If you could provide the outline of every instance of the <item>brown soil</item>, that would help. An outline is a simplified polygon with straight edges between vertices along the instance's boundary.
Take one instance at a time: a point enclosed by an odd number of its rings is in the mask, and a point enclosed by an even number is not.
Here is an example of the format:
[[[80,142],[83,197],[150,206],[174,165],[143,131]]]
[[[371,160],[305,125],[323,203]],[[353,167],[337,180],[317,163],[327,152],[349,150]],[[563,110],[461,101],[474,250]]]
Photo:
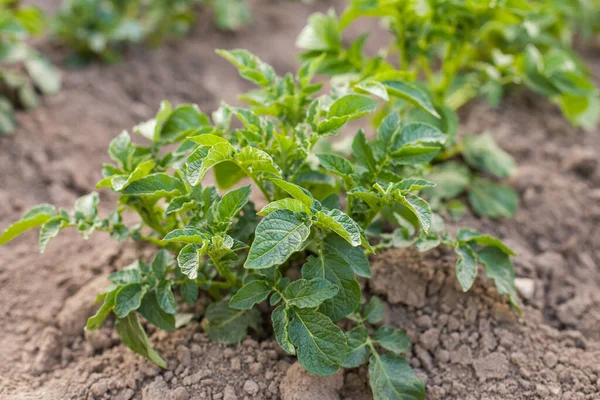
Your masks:
[[[475,132],[489,129],[521,165],[512,183],[521,193],[522,203],[516,219],[497,223],[468,216],[459,223],[501,236],[517,251],[516,270],[525,304],[523,317],[518,318],[482,276],[470,293],[462,294],[453,276],[454,255],[438,250],[423,254],[397,249],[373,258],[374,278],[367,289],[388,299],[388,323],[408,330],[414,344],[409,360],[426,382],[429,399],[600,399],[600,147],[599,132],[581,132],[568,125],[554,106],[527,92],[509,97],[498,110],[489,110],[485,104],[473,104],[464,113],[464,129]],[[0,399],[277,399],[370,399],[365,369],[345,371],[323,379],[308,375],[271,340],[259,342],[251,338],[236,346],[227,347],[210,343],[197,322],[171,334],[151,330],[151,339],[170,367],[164,372],[121,346],[110,324],[91,334],[82,331],[97,289],[104,287],[106,274],[149,252],[133,243],[119,245],[99,233],[88,243],[68,231],[52,242],[43,258],[38,254],[35,235],[30,233],[0,249]],[[133,48],[120,64],[64,72],[64,89],[33,112],[18,115],[19,127],[14,137],[0,137],[0,226],[5,226],[28,207],[43,201],[70,208],[75,198],[94,189],[109,142],[118,132],[152,116],[160,100],[167,99],[173,103],[194,102],[207,112],[215,109],[221,99],[234,103],[235,94],[248,87],[227,63],[214,54],[213,48],[250,48],[282,73],[295,68],[294,38],[312,10],[328,8],[329,1],[314,6],[259,0],[255,1],[255,24],[236,35],[215,32],[208,17],[202,17],[193,36],[186,40],[174,41],[156,50]],[[600,57],[591,53],[587,57],[600,84]],[[102,193],[107,212],[113,197]],[[58,1],[46,1],[43,5],[51,11]]]

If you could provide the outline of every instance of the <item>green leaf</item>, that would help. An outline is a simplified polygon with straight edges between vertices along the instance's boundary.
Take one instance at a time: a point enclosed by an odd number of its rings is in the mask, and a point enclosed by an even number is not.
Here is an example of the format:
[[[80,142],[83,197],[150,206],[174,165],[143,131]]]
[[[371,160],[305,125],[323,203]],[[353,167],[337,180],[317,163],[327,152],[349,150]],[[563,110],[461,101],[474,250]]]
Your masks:
[[[352,149],[353,155],[357,163],[366,167],[372,172],[377,172],[377,164],[374,157],[372,147],[368,143],[364,132],[361,128],[355,136],[352,145]]]
[[[26,220],[34,217],[38,215],[43,215],[56,216],[56,207],[49,204],[43,203],[29,209],[29,210],[24,213],[21,219]]]
[[[395,150],[391,153],[392,163],[398,166],[423,164],[428,163],[433,160],[440,151],[441,147],[436,145],[418,144],[408,144],[397,150]]]
[[[368,96],[352,93],[343,96],[336,100],[330,107],[328,113],[328,118],[332,118],[347,117],[351,120],[357,119],[377,109],[377,101]]]
[[[381,83],[377,81],[373,80],[363,80],[353,87],[359,91],[363,91],[369,93],[378,97],[385,101],[389,101],[389,98],[386,87]]]
[[[128,185],[133,182],[141,179],[147,176],[157,164],[153,161],[149,160],[140,164],[136,167],[132,173],[127,176],[125,175],[118,175],[111,177],[111,185],[113,189],[118,192]]]
[[[280,177],[281,174],[278,168],[269,154],[257,148],[246,146],[235,157],[236,162],[248,176],[253,177],[261,175]]]
[[[365,307],[364,313],[364,317],[366,321],[372,324],[377,324],[383,322],[384,316],[384,307],[383,303],[380,298],[376,296],[372,296],[369,301]]]
[[[156,294],[153,290],[145,294],[143,298],[140,306],[137,311],[150,323],[160,328],[169,332],[175,331],[176,325],[175,315],[164,311],[157,300]]]
[[[416,178],[406,178],[408,179],[403,179],[399,182],[393,185],[392,190],[398,190],[411,192],[413,191],[417,191],[428,188],[435,187],[436,185],[435,183],[427,180]]]
[[[469,195],[469,201],[474,210],[478,215],[486,217],[497,218],[503,217],[510,218],[515,217],[518,205],[518,195],[512,188],[499,184],[494,183],[481,178],[476,178],[470,188]]]
[[[169,314],[175,314],[177,306],[174,295],[171,288],[173,281],[169,280],[162,280],[156,288],[156,297],[159,305],[162,310]]]
[[[438,154],[446,140],[446,136],[437,128],[431,125],[419,122],[411,122],[403,126],[399,134],[395,136],[391,154],[393,158],[394,163],[402,165],[418,164],[429,162]]]
[[[220,1],[213,4],[215,16],[215,22],[218,28],[228,30],[237,31],[246,24],[252,21],[252,16],[250,7],[248,3],[242,0],[228,0],[224,1]]]
[[[257,214],[262,216],[266,216],[273,212],[277,210],[285,209],[293,212],[300,213],[304,213],[310,216],[312,213],[309,207],[299,200],[291,198],[286,198],[279,200],[275,201],[268,204],[259,212]]]
[[[160,143],[172,143],[182,139],[183,137],[187,136],[195,130],[201,127],[210,125],[210,121],[206,115],[201,112],[197,105],[193,104],[186,104],[176,107],[170,114],[164,123],[160,132]]]
[[[92,220],[96,217],[98,213],[97,206],[99,202],[99,196],[97,192],[93,192],[86,195],[80,197],[75,201],[74,208],[74,215],[76,221],[83,220]]]
[[[473,242],[480,245],[484,246],[495,247],[501,250],[506,254],[512,256],[516,256],[516,253],[502,242],[502,241],[490,235],[483,234],[476,230],[463,228],[457,232],[456,240],[460,242]]]
[[[324,252],[327,254],[331,254],[336,255],[348,263],[354,272],[356,274],[363,277],[370,278],[371,276],[370,264],[368,259],[363,250],[359,247],[355,247],[336,234],[330,234],[325,239],[323,244]]]
[[[441,199],[451,199],[456,197],[462,193],[467,187],[469,184],[471,174],[468,167],[462,163],[451,161],[434,166],[432,173],[426,176],[428,180],[434,182],[437,186],[425,190],[425,192],[428,196]]]
[[[297,353],[296,352],[294,345],[291,343],[289,331],[289,318],[290,320],[289,312],[285,305],[281,305],[274,309],[271,315],[275,337],[280,347],[288,353],[293,355]]]
[[[309,192],[299,186],[295,184],[281,179],[274,178],[269,179],[277,186],[294,198],[300,201],[310,208],[313,206],[313,199]]]
[[[28,58],[25,62],[25,66],[29,75],[35,84],[35,85],[43,94],[54,94],[59,91],[61,84],[60,74],[52,65],[48,60],[43,57],[37,55]]]
[[[272,291],[272,287],[267,282],[258,280],[254,280],[240,288],[231,298],[229,304],[231,308],[243,310],[251,309],[254,305],[262,302],[267,299],[267,298]]]
[[[189,305],[194,305],[198,297],[199,293],[198,286],[194,280],[189,279],[181,283],[179,288],[182,296],[185,302]]]
[[[473,284],[477,275],[477,256],[471,247],[467,245],[460,245],[455,248],[455,252],[459,257],[456,264],[456,277],[464,292],[467,292]]]
[[[464,148],[463,155],[467,163],[472,167],[481,171],[492,174],[500,178],[504,178],[513,174],[516,169],[516,163],[514,159],[497,145],[491,134],[487,133],[479,136],[467,136],[464,142]]]
[[[385,349],[397,354],[405,353],[410,349],[411,343],[405,331],[387,326],[381,326],[374,334],[372,339],[374,343],[378,344]]]
[[[427,93],[416,85],[411,83],[394,80],[385,80],[381,82],[387,88],[388,95],[401,98],[415,105],[428,112],[432,115],[440,119],[441,117],[435,108],[431,99]]]
[[[249,310],[237,310],[230,307],[227,301],[220,301],[222,302],[211,303],[207,308],[205,316],[208,322],[206,327],[206,331],[210,338],[216,342],[228,344],[234,344],[240,342],[246,335],[249,326],[256,326],[260,320],[260,312],[255,309]]]
[[[231,110],[234,115],[241,121],[245,128],[252,132],[259,133],[262,129],[262,124],[260,119],[258,115],[254,111],[247,109],[240,108],[236,108],[232,107]],[[257,136],[260,137],[260,134]]]
[[[341,365],[345,360],[349,351],[346,339],[341,329],[337,326],[326,316],[314,310],[308,308],[304,309],[294,309],[292,311],[293,316],[289,326],[289,330],[291,342],[296,346],[298,361],[309,373],[324,376],[331,375],[338,371]]]
[[[94,316],[88,318],[85,328],[85,330],[89,331],[93,331],[99,329],[102,325],[105,320],[113,309],[115,305],[115,300],[117,291],[116,289],[109,292],[106,296],[102,305],[98,310]]]
[[[213,167],[215,179],[219,188],[225,190],[229,189],[237,183],[247,175],[238,165],[233,162],[226,161],[218,164]]]
[[[417,218],[422,228],[426,232],[428,232],[431,225],[432,219],[432,214],[431,209],[429,205],[426,201],[419,197],[410,193],[399,196],[400,202],[408,208]]]
[[[108,280],[114,284],[119,286],[128,284],[133,283],[141,283],[142,279],[140,270],[138,267],[139,261],[137,261],[133,264],[135,267],[125,269],[117,271],[112,273],[108,276]]]
[[[133,195],[140,196],[144,195],[155,196],[170,196],[185,193],[185,187],[180,180],[164,173],[157,173],[148,175],[141,179],[133,182],[124,188],[121,193],[127,195]]]
[[[154,274],[158,280],[162,280],[166,278],[167,270],[172,261],[170,254],[167,250],[163,249],[156,254],[154,259],[152,262],[151,267]]]
[[[171,115],[172,113],[172,108],[171,104],[167,101],[161,101],[159,109],[154,120],[154,128],[153,135],[151,139],[155,143],[159,142],[161,138],[162,129],[164,125]]]
[[[421,252],[425,252],[437,247],[442,243],[438,235],[434,233],[430,234],[425,234],[421,232],[418,239],[414,244],[417,249]]]
[[[600,97],[597,95],[593,95],[586,97],[577,97],[569,95],[561,95],[557,100],[563,113],[574,126],[578,127],[580,126],[589,131],[593,130],[597,125],[600,119]]]
[[[429,124],[418,122],[411,122],[402,126],[400,134],[395,137],[394,144],[394,150],[410,144],[443,145],[447,138],[437,127]]]
[[[359,246],[361,243],[361,229],[359,225],[346,214],[339,210],[335,209],[316,213],[317,220],[316,224],[322,229],[327,229],[337,234],[353,246]]]
[[[502,295],[507,295],[512,306],[520,313],[521,311],[514,283],[515,277],[514,268],[509,256],[500,249],[495,247],[485,247],[477,252],[478,259],[485,267],[486,274],[488,278],[493,279],[498,291]]]
[[[124,318],[132,311],[136,310],[140,307],[142,299],[146,291],[139,283],[132,283],[122,287],[117,293],[116,295],[114,311],[115,315],[119,318]]]
[[[217,206],[217,214],[220,222],[224,222],[228,225],[233,217],[236,216],[248,201],[251,193],[251,186],[250,185],[234,190],[227,193],[222,197]]]
[[[261,87],[269,87],[276,81],[276,74],[272,67],[265,63],[253,54],[243,49],[235,49],[231,50],[217,50],[216,52],[237,67],[241,76]]]
[[[377,130],[377,140],[384,144],[386,149],[392,144],[395,137],[399,134],[401,127],[401,121],[398,112],[391,112],[385,117],[379,126]]]
[[[14,223],[4,230],[4,231],[0,237],[0,245],[7,243],[19,235],[29,230],[43,225],[53,217],[56,215],[56,209],[54,206],[47,204],[41,204],[32,208],[25,213],[20,220]]]
[[[123,168],[127,168],[130,164],[135,150],[131,143],[130,135],[127,131],[123,131],[123,132],[112,140],[109,145],[108,151],[110,158],[119,163]]]
[[[162,240],[168,242],[176,242],[189,243],[202,244],[206,242],[210,239],[207,232],[201,229],[193,227],[186,227],[181,229],[176,229],[168,233]]]
[[[315,278],[310,280],[304,279],[299,279],[291,283],[285,288],[284,295],[288,306],[294,306],[300,308],[314,308],[320,305],[324,301],[333,297],[338,293],[338,287],[327,280],[322,278]]]
[[[329,252],[323,252],[323,255],[318,257],[311,256],[302,268],[302,276],[306,279],[315,279],[317,278],[326,279],[338,288],[337,294],[333,297],[324,301],[320,306],[319,311],[331,319],[336,322],[347,316],[359,307],[362,296],[360,286],[348,262],[339,256]]]
[[[167,365],[163,359],[153,350],[149,342],[149,340],[135,313],[131,313],[122,319],[117,319],[116,326],[117,331],[121,339],[125,345],[138,354],[149,359],[161,367],[166,369]]]
[[[186,162],[188,173],[188,180],[191,185],[195,186],[200,183],[209,169],[214,166],[223,162],[232,161],[234,157],[235,150],[229,142],[215,144],[207,152],[205,147],[199,147],[189,156]]]
[[[296,41],[296,46],[304,50],[317,51],[323,51],[341,49],[341,38],[338,29],[338,22],[335,13],[331,12],[327,15],[320,13],[315,13],[310,16],[307,24],[300,33]]]
[[[63,216],[58,216],[53,218],[49,220],[41,227],[39,235],[39,245],[40,253],[44,253],[48,243],[51,239],[55,238],[62,229],[67,226],[67,222],[65,220]]]
[[[368,342],[367,342],[369,335],[368,329],[363,325],[359,325],[346,333],[347,340],[350,351],[342,366],[345,368],[356,368],[366,363],[369,357],[369,347],[367,346]]]
[[[245,268],[252,269],[261,269],[268,268],[275,265],[280,265],[286,261],[293,253],[302,249],[305,240],[308,238],[312,222],[301,214],[286,210],[276,210],[264,218],[258,225],[255,232],[255,238],[250,249],[247,259],[245,263]]]
[[[425,400],[425,388],[423,383],[416,375],[405,358],[394,354],[384,354],[384,355],[372,354],[369,364],[369,378],[374,400]]]
[[[198,275],[198,269],[202,260],[202,257],[206,254],[208,246],[207,242],[205,242],[201,245],[193,243],[186,245],[179,253],[177,259],[178,265],[182,273],[191,279],[196,279]]]
[[[317,154],[321,166],[328,171],[340,176],[344,177],[354,173],[354,168],[352,164],[346,159],[337,155],[333,154]]]

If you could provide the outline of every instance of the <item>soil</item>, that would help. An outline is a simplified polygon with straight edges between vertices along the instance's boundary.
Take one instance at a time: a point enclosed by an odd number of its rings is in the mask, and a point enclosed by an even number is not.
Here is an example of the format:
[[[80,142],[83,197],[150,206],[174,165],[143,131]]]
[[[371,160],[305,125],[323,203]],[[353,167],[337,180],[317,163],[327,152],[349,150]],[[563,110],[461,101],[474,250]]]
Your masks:
[[[516,219],[494,222],[468,215],[458,223],[448,223],[450,231],[466,225],[504,238],[519,254],[515,262],[518,285],[524,306],[522,318],[515,314],[482,275],[469,293],[462,293],[453,275],[454,255],[439,249],[423,254],[410,250],[392,250],[373,258],[374,277],[365,289],[387,299],[387,323],[406,329],[414,344],[408,358],[426,383],[428,399],[600,399],[600,130],[586,132],[571,128],[554,105],[526,91],[508,97],[498,109],[490,110],[486,104],[475,103],[463,110],[463,131],[490,131],[519,164],[519,173],[509,181],[521,194],[521,205]],[[151,340],[170,367],[162,371],[119,344],[111,322],[95,333],[83,333],[86,318],[94,312],[93,299],[106,282],[105,275],[140,257],[149,257],[148,249],[129,242],[120,246],[101,233],[86,243],[75,232],[66,232],[51,243],[43,257],[38,254],[35,233],[27,234],[0,249],[0,399],[141,399],[150,400],[223,399],[370,399],[366,369],[343,371],[327,379],[308,375],[271,340],[258,341],[250,336],[239,345],[227,347],[210,342],[196,321],[172,334],[150,330]],[[254,2],[255,23],[236,35],[215,32],[209,16],[202,15],[192,36],[154,49],[140,47],[129,50],[121,64],[95,65],[79,70],[63,70],[64,89],[36,110],[18,115],[19,128],[14,136],[0,138],[0,226],[6,226],[30,206],[44,201],[69,208],[77,197],[94,189],[109,141],[122,130],[153,116],[160,100],[197,103],[204,111],[214,111],[221,99],[235,103],[234,95],[249,87],[228,64],[213,53],[215,48],[247,47],[282,72],[295,69],[295,38],[310,12],[327,9],[332,2],[324,1],[312,5],[260,0]],[[583,50],[600,85],[600,57],[597,49]],[[104,192],[100,195],[107,213],[114,197]],[[63,53],[42,42],[58,64]],[[51,12],[60,1],[44,1],[42,6]]]

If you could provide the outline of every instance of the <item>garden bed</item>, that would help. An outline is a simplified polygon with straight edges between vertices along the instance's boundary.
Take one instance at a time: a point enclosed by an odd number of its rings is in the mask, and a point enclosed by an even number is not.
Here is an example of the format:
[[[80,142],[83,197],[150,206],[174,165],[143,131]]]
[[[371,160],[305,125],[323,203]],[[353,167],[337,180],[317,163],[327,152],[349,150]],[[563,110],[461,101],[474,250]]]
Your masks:
[[[519,318],[482,276],[470,292],[464,295],[454,278],[455,255],[437,250],[423,254],[407,250],[391,250],[373,258],[374,278],[365,290],[382,295],[389,305],[388,324],[406,329],[413,342],[409,361],[426,383],[428,399],[595,399],[600,398],[600,130],[585,132],[571,128],[556,108],[541,98],[525,92],[509,98],[493,111],[484,104],[472,104],[464,112],[464,130],[476,133],[487,129],[518,162],[519,170],[511,183],[520,192],[521,206],[516,218],[498,223],[467,216],[458,224],[450,223],[450,231],[465,225],[498,236],[519,253],[514,263],[525,305]],[[86,318],[93,313],[93,298],[106,285],[106,275],[148,252],[131,242],[120,246],[101,233],[93,242],[82,241],[75,232],[67,232],[50,244],[44,258],[39,256],[33,233],[14,241],[0,250],[0,316],[0,360],[0,397],[12,399],[82,399],[86,398],[137,399],[370,399],[366,369],[346,371],[327,378],[311,377],[269,337],[249,337],[239,345],[227,347],[210,342],[196,321],[170,335],[153,330],[150,339],[170,366],[165,372],[122,346],[110,323],[95,333],[83,333]],[[64,72],[64,89],[33,112],[18,115],[19,128],[14,136],[0,138],[0,226],[6,226],[30,206],[43,202],[68,207],[76,198],[94,189],[110,140],[123,129],[152,117],[160,100],[197,103],[203,111],[213,111],[221,99],[235,103],[233,96],[249,86],[237,76],[237,71],[214,53],[215,48],[247,48],[282,72],[295,69],[295,37],[316,6],[257,1],[254,24],[238,34],[216,33],[208,19],[201,17],[192,37],[153,50],[140,48],[129,51],[122,63]],[[586,58],[600,84],[600,58],[591,51]],[[317,6],[324,11],[330,3]],[[111,194],[101,193],[103,201]]]

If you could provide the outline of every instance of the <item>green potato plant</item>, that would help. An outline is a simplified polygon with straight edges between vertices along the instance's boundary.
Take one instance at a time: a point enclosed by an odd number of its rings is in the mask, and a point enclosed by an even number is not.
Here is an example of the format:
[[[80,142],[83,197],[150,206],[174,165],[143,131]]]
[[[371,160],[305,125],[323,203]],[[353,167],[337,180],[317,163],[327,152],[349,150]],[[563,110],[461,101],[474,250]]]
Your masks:
[[[44,16],[38,8],[30,6],[23,6],[16,0],[0,0],[0,135],[11,133],[15,130],[14,108],[19,107],[28,109],[33,108],[39,103],[39,92],[43,94],[54,94],[60,89],[60,78],[58,73],[48,60],[31,47],[26,41],[32,36],[38,34],[44,29]]]
[[[296,74],[277,75],[273,68],[245,50],[231,50],[218,53],[237,67],[241,76],[257,85],[257,89],[242,96],[250,105],[244,109],[223,104],[210,117],[191,104],[174,107],[163,101],[155,118],[133,128],[148,144],[135,144],[126,130],[110,143],[108,151],[113,163],[104,165],[98,188],[109,188],[120,194],[116,210],[106,217],[100,217],[97,192],[79,198],[70,212],[44,203],[30,210],[0,235],[0,245],[30,229],[40,227],[39,242],[41,252],[62,229],[75,228],[87,239],[94,231],[107,232],[119,242],[129,238],[150,243],[158,249],[152,262],[137,261],[109,276],[110,286],[97,297],[102,307],[87,321],[86,330],[98,329],[111,313],[116,319],[116,329],[125,345],[166,369],[166,363],[151,345],[139,317],[168,332],[199,316],[187,314],[185,304],[206,303],[203,327],[213,341],[230,344],[241,341],[250,331],[261,331],[263,315],[270,314],[271,327],[278,344],[312,374],[331,375],[342,367],[353,368],[368,363],[371,386],[375,399],[424,399],[424,385],[412,370],[403,354],[411,347],[405,331],[383,325],[383,303],[376,296],[366,300],[358,279],[370,279],[371,270],[367,254],[389,247],[393,241],[425,251],[444,244],[457,252],[456,277],[465,292],[473,285],[480,264],[517,311],[519,307],[513,280],[512,251],[496,238],[465,228],[453,236],[443,230],[443,222],[418,192],[435,184],[417,176],[442,148],[447,136],[434,126],[420,122],[401,122],[398,112],[390,112],[379,124],[375,138],[369,140],[362,129],[354,135],[350,158],[320,151],[322,141],[349,128],[348,124],[375,112],[381,104],[376,98],[349,90],[317,94],[323,87],[311,81],[323,59],[306,61]],[[412,92],[406,95],[426,112],[436,113],[427,100]],[[259,208],[249,199],[255,187],[266,204]],[[138,217],[135,223],[125,225],[123,215],[132,212]],[[212,170],[217,187],[205,184],[205,176]],[[382,228],[382,222],[401,224],[395,232]]]
[[[126,45],[143,42],[157,44],[166,38],[174,36],[182,36],[188,33],[195,22],[199,6],[211,7],[214,13],[216,25],[223,30],[236,30],[251,21],[251,15],[249,7],[245,0],[137,0],[133,1],[115,0],[65,0],[54,20],[52,30],[55,37],[74,52],[72,60],[76,62],[86,62],[93,58],[99,58],[108,62],[118,60],[121,51]]]
[[[586,39],[600,32],[600,0],[561,0],[559,1],[554,1],[553,5],[557,11],[570,22],[571,29],[581,35]]]
[[[324,59],[318,72],[331,76],[333,86],[348,86],[362,93],[369,93],[390,101],[387,111],[398,110],[404,120],[426,122],[436,126],[448,135],[443,151],[437,157],[429,178],[440,185],[426,192],[436,208],[446,207],[457,217],[465,211],[465,205],[457,200],[445,203],[466,191],[472,208],[479,215],[490,217],[512,217],[517,210],[518,196],[511,188],[487,178],[505,178],[515,171],[515,161],[496,144],[490,135],[457,138],[458,126],[457,110],[475,97],[486,97],[493,106],[500,102],[506,87],[525,86],[547,97],[559,106],[566,117],[575,125],[590,129],[596,125],[600,114],[600,103],[597,91],[584,64],[570,48],[575,32],[577,17],[584,17],[593,4],[586,8],[579,8],[570,1],[458,1],[352,0],[339,17],[332,10],[327,14],[315,13],[297,39],[297,45],[304,50],[303,60]],[[358,18],[376,18],[392,38],[373,56],[366,56],[364,49],[369,35],[360,35],[345,45],[344,35]],[[424,112],[421,106],[430,97],[429,112]],[[419,100],[406,97],[408,93],[418,94]],[[465,162],[445,162],[457,158]],[[396,82],[397,77],[404,81],[400,86]]]

